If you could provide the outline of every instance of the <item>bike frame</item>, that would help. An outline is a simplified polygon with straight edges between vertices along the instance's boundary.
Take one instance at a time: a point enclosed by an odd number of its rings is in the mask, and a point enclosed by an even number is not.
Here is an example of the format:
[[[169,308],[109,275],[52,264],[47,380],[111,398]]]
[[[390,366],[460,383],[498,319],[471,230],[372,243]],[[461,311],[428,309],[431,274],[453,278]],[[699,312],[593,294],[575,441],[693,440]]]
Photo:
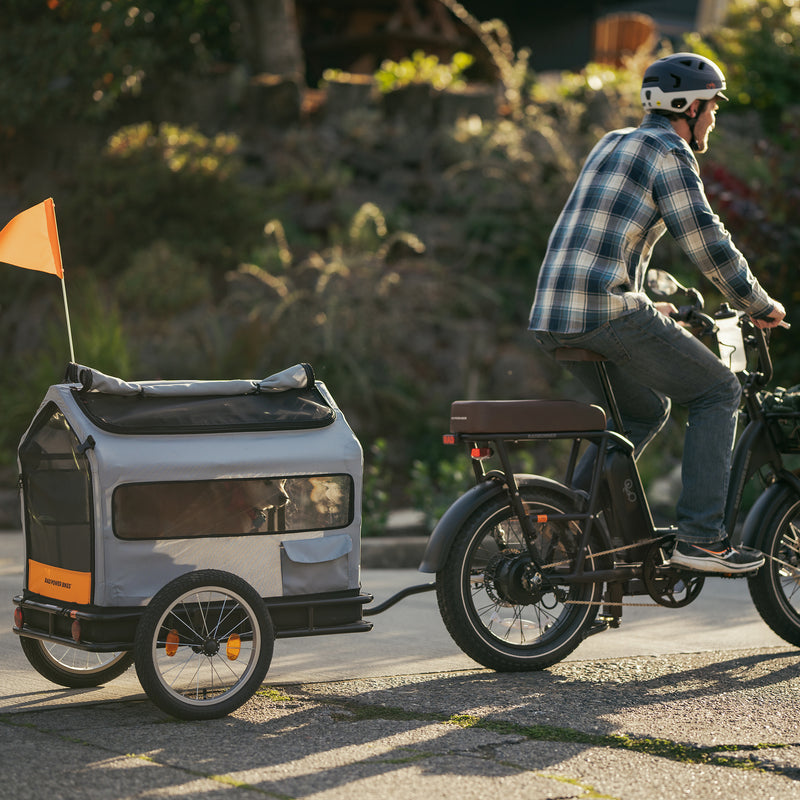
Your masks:
[[[532,565],[541,571],[542,565],[537,562],[533,546],[536,536],[535,525],[548,521],[580,522],[581,534],[574,571],[566,574],[558,573],[559,583],[621,582],[639,577],[642,565],[633,563],[602,569],[585,569],[585,563],[593,536],[599,536],[605,549],[613,549],[613,543],[601,515],[609,510],[601,503],[601,490],[607,457],[611,444],[626,454],[638,480],[633,453],[633,444],[625,437],[611,430],[593,431],[569,431],[553,433],[493,434],[479,437],[469,434],[454,434],[454,439],[471,445],[473,469],[478,482],[500,481],[508,495],[510,505],[518,519],[529,549]],[[567,490],[585,509],[572,513],[531,516],[525,509],[517,476],[514,472],[508,448],[509,444],[549,440],[572,440],[564,488],[570,485],[582,444],[588,442],[597,445],[597,455],[592,472],[591,487],[588,494],[575,490]],[[651,522],[642,539],[646,541],[666,532],[653,528],[646,497],[638,481],[638,494]],[[487,446],[500,460],[501,470],[485,471],[483,464],[488,455]]]
[[[653,543],[675,534],[675,527],[655,527],[648,500],[639,475],[630,440],[612,430],[538,433],[482,434],[452,434],[450,440],[470,445],[473,470],[479,487],[491,482],[502,486],[527,541],[533,566],[540,571],[543,565],[537,562],[532,544],[536,536],[535,525],[549,520],[580,523],[581,534],[574,571],[558,576],[561,583],[605,582],[622,584],[641,578],[642,564],[638,562],[624,563],[599,569],[586,569],[585,564],[592,539],[602,541],[603,551],[623,551],[637,547],[637,542]],[[733,453],[731,475],[725,511],[725,529],[734,538],[744,490],[751,477],[763,467],[769,466],[773,483],[783,482],[800,497],[800,479],[784,467],[780,450],[759,402],[758,391],[772,379],[772,366],[763,332],[752,326],[749,345],[759,352],[759,368],[746,375],[743,386],[743,407],[749,421],[737,440]],[[518,481],[534,477],[515,475],[508,445],[537,441],[552,441],[560,439],[573,441],[561,489],[576,501],[581,510],[571,513],[534,517],[525,510]],[[623,502],[609,490],[608,462],[612,453],[624,459],[630,481],[628,501],[633,497],[640,513],[635,530],[610,531],[605,520],[615,517],[615,505]],[[581,447],[586,443],[595,444],[597,449],[588,493],[571,487]],[[584,352],[583,359],[594,360],[608,409],[616,427],[622,428],[620,415],[604,363]],[[490,454],[496,454],[501,469],[486,470],[484,465]],[[622,534],[628,544],[615,548],[613,534]],[[422,571],[436,571],[434,565]],[[447,537],[447,531],[442,531],[441,538]]]

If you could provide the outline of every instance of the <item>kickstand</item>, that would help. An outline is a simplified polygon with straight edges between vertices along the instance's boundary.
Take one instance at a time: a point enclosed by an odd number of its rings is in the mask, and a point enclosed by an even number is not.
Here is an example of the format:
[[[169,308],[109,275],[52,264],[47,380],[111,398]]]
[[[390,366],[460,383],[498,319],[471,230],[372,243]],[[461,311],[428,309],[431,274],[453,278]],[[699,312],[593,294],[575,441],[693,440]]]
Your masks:
[[[597,619],[606,623],[608,627],[615,628],[619,628],[622,614],[623,587],[620,582],[608,584],[604,599],[605,603]]]

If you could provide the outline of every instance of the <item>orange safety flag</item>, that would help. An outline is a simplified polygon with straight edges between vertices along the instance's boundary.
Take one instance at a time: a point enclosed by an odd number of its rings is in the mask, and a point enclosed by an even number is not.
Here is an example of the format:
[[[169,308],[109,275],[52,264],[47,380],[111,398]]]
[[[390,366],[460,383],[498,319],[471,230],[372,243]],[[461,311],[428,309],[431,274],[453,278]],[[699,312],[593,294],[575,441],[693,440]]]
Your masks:
[[[41,203],[15,216],[0,232],[0,261],[24,268],[54,274],[63,280],[63,270],[53,200],[49,198]]]

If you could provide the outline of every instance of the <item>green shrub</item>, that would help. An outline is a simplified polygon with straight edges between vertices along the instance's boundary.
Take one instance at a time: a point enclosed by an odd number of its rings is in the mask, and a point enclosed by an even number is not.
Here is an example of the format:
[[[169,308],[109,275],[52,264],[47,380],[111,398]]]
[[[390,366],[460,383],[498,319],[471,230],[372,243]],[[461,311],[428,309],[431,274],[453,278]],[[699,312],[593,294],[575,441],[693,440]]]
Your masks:
[[[14,463],[19,440],[33,417],[49,386],[62,381],[70,354],[61,293],[55,279],[21,270],[0,283],[14,293],[17,303],[25,297],[30,287],[37,298],[33,305],[39,313],[27,323],[20,319],[6,320],[6,331],[16,339],[25,332],[25,342],[17,342],[13,351],[4,353],[4,369],[0,378],[0,465]],[[76,361],[111,374],[129,376],[134,365],[118,308],[102,285],[88,272],[78,270],[70,272],[67,289]]]
[[[365,450],[364,465],[362,511],[362,524],[361,531],[363,536],[373,536],[380,535],[385,532],[389,515],[390,503],[390,490],[391,480],[388,455],[388,442],[382,438],[378,438]]]
[[[438,90],[458,88],[463,88],[466,84],[462,74],[474,63],[474,57],[466,52],[455,52],[449,64],[441,63],[437,56],[425,54],[422,50],[416,50],[409,59],[403,59],[398,62],[391,60],[384,60],[375,75],[376,84],[381,92],[386,93],[414,83],[425,83]]]
[[[46,119],[48,132],[68,120],[95,121],[107,118],[118,110],[121,102],[153,96],[163,87],[165,75],[205,69],[211,59],[232,59],[230,30],[231,18],[228,4],[207,0],[148,0],[145,7],[132,0],[5,0],[0,38],[0,102],[5,109],[0,126],[0,133],[15,134],[21,129],[35,129]]]
[[[736,0],[731,5],[724,27],[703,38],[696,36],[689,38],[688,45],[702,53],[716,58],[724,65],[729,89],[727,93],[733,104],[758,110],[773,131],[777,130],[784,112],[797,104],[800,96],[800,76],[797,65],[800,54],[800,2],[796,0]]]
[[[454,459],[443,459],[433,463],[419,459],[413,460],[408,481],[408,495],[414,508],[424,513],[426,526],[430,531],[451,504],[470,487],[474,480],[472,473],[470,460],[462,452]]]
[[[59,203],[59,226],[73,234],[61,238],[70,263],[88,264],[99,274],[119,274],[130,265],[133,254],[160,240],[217,275],[237,266],[242,254],[258,243],[264,212],[264,193],[238,179],[240,164],[238,136],[222,134],[209,138],[195,129],[163,123],[158,126],[148,122],[124,127],[111,136],[101,154],[83,152],[71,181],[63,187],[64,201]],[[78,235],[83,230],[91,235]]]
[[[204,270],[192,259],[175,251],[167,242],[156,240],[132,256],[130,265],[116,282],[116,289],[120,304],[127,308],[149,312],[153,315],[171,314],[210,302],[212,295],[211,284]]]

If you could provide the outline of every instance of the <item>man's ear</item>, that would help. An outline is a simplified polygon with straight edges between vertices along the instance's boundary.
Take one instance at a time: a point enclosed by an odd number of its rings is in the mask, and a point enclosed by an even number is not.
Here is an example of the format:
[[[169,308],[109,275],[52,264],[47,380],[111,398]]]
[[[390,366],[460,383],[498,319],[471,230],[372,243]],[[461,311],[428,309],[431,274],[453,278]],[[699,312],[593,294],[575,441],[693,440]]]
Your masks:
[[[695,99],[687,108],[685,112],[686,116],[693,118],[697,116],[699,107],[701,102],[699,99]]]

